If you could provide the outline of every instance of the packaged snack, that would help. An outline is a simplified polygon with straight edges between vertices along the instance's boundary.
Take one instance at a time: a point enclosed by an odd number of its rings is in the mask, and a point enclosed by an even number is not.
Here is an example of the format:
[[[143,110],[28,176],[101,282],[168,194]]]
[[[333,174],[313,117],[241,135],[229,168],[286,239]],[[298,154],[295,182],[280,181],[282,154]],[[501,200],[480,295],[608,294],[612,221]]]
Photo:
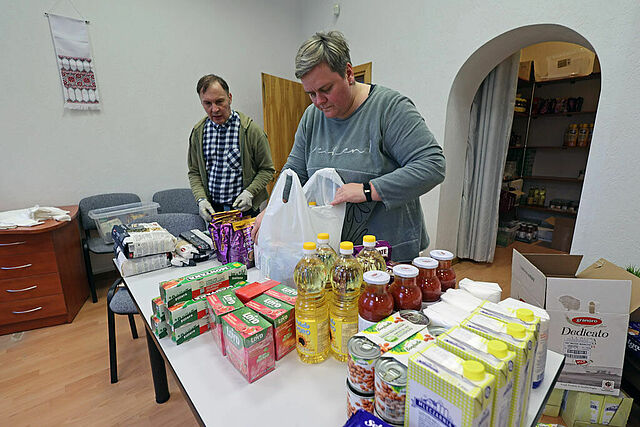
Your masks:
[[[183,343],[193,338],[203,334],[208,330],[209,326],[209,320],[208,315],[202,318],[190,323],[184,325],[177,328],[173,328],[171,336],[172,340],[178,345]]]
[[[207,311],[209,315],[209,326],[214,338],[214,341],[220,349],[223,355],[226,356],[226,352],[224,342],[224,335],[222,329],[222,324],[221,317],[238,309],[245,306],[236,296],[234,290],[230,287],[209,295],[206,297],[207,305]]]
[[[250,383],[267,374],[275,368],[275,352],[271,324],[250,308],[244,307],[222,317],[222,323],[224,334],[226,351],[230,361],[234,366]]]
[[[111,234],[116,246],[120,248],[124,256],[128,259],[163,253],[173,252],[176,242],[176,238],[170,233],[156,222],[150,223],[138,223],[126,225],[114,225]]]
[[[167,321],[172,328],[177,328],[186,324],[193,322],[206,316],[206,300],[201,296],[193,300],[184,301],[172,306],[168,307],[167,314],[168,314]]]
[[[362,409],[358,409],[349,419],[343,427],[373,427],[371,426],[380,427],[391,427],[389,424],[383,421],[378,417]]]
[[[280,282],[267,278],[262,280],[251,283],[240,288],[236,289],[236,294],[241,301],[246,304],[249,301],[268,290],[280,284]]]
[[[240,262],[244,264],[249,268],[255,265],[253,242],[251,235],[255,218],[249,218],[242,220],[233,222],[232,225],[233,234],[231,235],[227,262]]]
[[[276,360],[280,360],[285,355],[296,348],[295,318],[294,311],[294,306],[291,305],[267,295],[261,294],[251,301],[247,302],[246,306],[257,312],[273,325],[273,330]]]
[[[165,321],[160,319],[155,315],[151,315],[150,320],[150,324],[151,328],[155,335],[159,338],[163,338],[169,335],[170,329],[168,325]]]

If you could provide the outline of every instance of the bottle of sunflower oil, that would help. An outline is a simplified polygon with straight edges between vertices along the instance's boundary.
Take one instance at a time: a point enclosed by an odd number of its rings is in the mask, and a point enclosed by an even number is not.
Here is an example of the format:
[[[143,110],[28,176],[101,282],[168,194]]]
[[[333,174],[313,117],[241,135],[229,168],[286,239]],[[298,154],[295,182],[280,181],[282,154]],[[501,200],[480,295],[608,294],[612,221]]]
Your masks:
[[[329,244],[329,233],[319,233],[317,236],[317,252],[318,256],[323,262],[325,266],[327,274],[325,281],[326,299],[327,297],[328,303],[331,299],[332,291],[332,285],[330,276],[330,272],[334,263],[338,256],[334,249]]]
[[[363,249],[358,254],[356,258],[362,267],[364,272],[377,270],[382,271],[386,271],[386,263],[381,253],[375,249],[376,239],[375,235],[365,235],[363,238]],[[365,284],[363,280],[362,287],[364,291]]]
[[[294,280],[297,287],[298,293],[295,305],[295,315],[297,350],[300,360],[305,363],[319,363],[327,359],[330,350],[329,327],[329,308],[325,296],[325,284],[326,270],[323,263],[317,254],[315,242],[306,242],[303,246],[304,255],[294,269]]]
[[[340,253],[331,270],[332,290],[332,298],[329,309],[331,341],[331,352],[338,361],[346,361],[348,356],[347,344],[350,338],[358,332],[358,300],[361,290],[363,275],[362,267],[353,255],[353,242],[343,241],[340,245]]]

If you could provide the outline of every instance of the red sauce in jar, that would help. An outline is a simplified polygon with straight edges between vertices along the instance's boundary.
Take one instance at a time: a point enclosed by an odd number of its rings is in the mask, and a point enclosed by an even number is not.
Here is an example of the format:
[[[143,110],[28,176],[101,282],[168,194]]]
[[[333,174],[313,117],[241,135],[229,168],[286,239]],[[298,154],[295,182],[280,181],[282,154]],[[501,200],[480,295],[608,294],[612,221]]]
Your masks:
[[[432,258],[437,260],[439,264],[436,273],[441,283],[441,290],[443,293],[450,289],[455,288],[456,284],[456,275],[452,267],[452,261],[454,257],[453,253],[443,250],[432,250],[430,254]]]
[[[411,265],[401,264],[393,267],[393,272],[395,277],[394,282],[390,285],[389,290],[393,297],[395,310],[420,310],[422,306],[422,292],[417,284],[418,269]]]
[[[392,314],[394,310],[394,299],[387,289],[387,285],[389,281],[390,277],[388,273],[375,270],[364,272],[363,279],[365,284],[365,288],[358,301],[359,326],[357,330],[362,330],[382,320]]]
[[[422,302],[434,302],[439,300],[442,291],[440,279],[437,276],[436,270],[439,264],[438,261],[428,257],[418,257],[413,260],[413,265],[417,267],[419,271],[417,283],[422,292]]]

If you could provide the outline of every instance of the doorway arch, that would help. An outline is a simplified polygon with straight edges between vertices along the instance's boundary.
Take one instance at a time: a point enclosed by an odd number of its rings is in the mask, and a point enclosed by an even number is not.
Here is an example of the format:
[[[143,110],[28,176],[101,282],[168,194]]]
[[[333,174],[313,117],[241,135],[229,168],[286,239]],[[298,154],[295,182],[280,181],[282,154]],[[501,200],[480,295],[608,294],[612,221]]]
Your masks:
[[[469,132],[470,109],[474,97],[482,82],[492,69],[509,56],[527,46],[545,42],[565,42],[577,44],[597,53],[589,41],[576,31],[565,26],[554,24],[537,24],[517,28],[504,33],[490,40],[476,50],[465,62],[456,75],[449,94],[446,113],[443,149],[447,163],[446,180],[441,184],[439,200],[436,241],[435,246],[456,253],[466,153],[466,143]]]

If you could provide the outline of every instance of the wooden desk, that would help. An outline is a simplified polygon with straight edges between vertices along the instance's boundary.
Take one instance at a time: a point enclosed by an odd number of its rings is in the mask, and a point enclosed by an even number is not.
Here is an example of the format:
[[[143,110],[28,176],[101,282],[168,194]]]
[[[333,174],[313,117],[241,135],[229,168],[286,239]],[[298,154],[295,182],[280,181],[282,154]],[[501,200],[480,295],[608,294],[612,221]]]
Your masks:
[[[0,335],[59,324],[71,322],[84,303],[88,295],[88,284],[80,245],[81,241],[77,206],[62,206],[61,208],[70,211],[71,221],[62,221],[48,220],[43,224],[31,227],[20,227],[0,231]]]

